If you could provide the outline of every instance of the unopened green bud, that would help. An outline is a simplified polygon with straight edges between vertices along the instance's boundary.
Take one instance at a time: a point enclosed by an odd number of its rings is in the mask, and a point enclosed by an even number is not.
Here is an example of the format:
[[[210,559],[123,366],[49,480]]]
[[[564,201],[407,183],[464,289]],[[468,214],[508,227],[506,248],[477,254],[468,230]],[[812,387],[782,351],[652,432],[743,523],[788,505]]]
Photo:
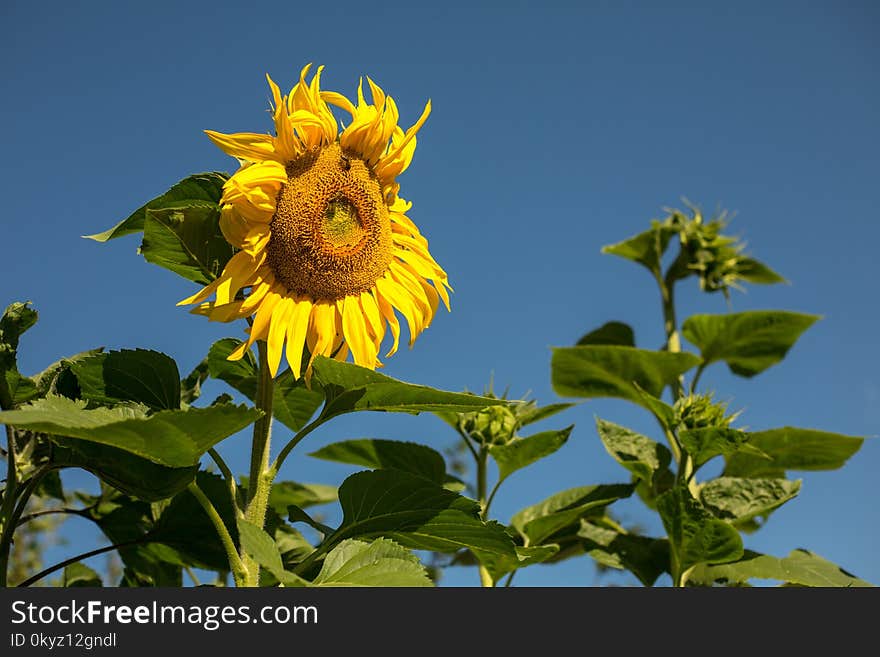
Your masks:
[[[489,407],[477,412],[465,414],[462,421],[464,430],[474,439],[484,445],[501,445],[509,443],[513,439],[518,428],[518,421],[514,410],[506,405],[498,405]]]

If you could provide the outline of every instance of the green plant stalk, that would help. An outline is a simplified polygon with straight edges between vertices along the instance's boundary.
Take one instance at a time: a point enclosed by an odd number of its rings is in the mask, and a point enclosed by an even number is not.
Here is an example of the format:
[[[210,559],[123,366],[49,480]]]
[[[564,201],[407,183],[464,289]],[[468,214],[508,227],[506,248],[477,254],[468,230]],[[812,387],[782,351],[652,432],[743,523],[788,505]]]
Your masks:
[[[482,520],[486,519],[488,509],[487,496],[487,469],[488,451],[485,447],[481,445],[477,458],[477,493],[481,509],[480,516]],[[495,583],[487,568],[481,562],[479,565],[479,573],[482,587],[494,587]]]
[[[17,477],[13,431],[10,426],[6,424],[7,448],[7,471],[6,484],[3,494],[2,506],[0,505],[0,540],[0,586],[7,587],[7,574],[12,535],[11,527],[17,483]],[[8,532],[8,540],[5,540]]]
[[[188,490],[194,496],[206,513],[214,526],[226,552],[230,567],[237,586],[244,586],[247,578],[247,572],[244,564],[237,551],[233,540],[228,529],[214,506],[194,480],[188,486]]]
[[[671,275],[671,270],[664,279],[658,273],[657,280],[661,295],[664,324],[664,332],[666,336],[666,350],[672,353],[681,353],[681,342],[677,327],[674,297],[674,279]],[[675,477],[677,485],[689,485],[691,476],[693,472],[693,464],[690,457],[679,442],[674,432],[666,433],[678,465]],[[685,585],[685,578],[681,568],[679,553],[680,546],[670,536],[670,567],[674,587],[681,587]],[[672,385],[673,402],[683,398],[685,389],[682,375]]]
[[[53,467],[48,464],[44,464],[34,472],[23,487],[13,511],[6,519],[0,539],[0,570],[2,570],[2,586],[7,586],[7,576],[8,564],[13,536],[23,513],[31,496],[43,478]]]
[[[267,343],[263,341],[257,341],[259,358],[258,371],[258,387],[256,395],[256,407],[264,413],[254,424],[248,487],[248,503],[245,513],[245,519],[258,527],[263,528],[265,521],[270,491],[274,478],[273,468],[270,467],[270,449],[274,386],[274,379],[270,371],[268,362]],[[241,557],[246,570],[245,586],[255,587],[259,585],[260,565],[252,558],[242,551]]]

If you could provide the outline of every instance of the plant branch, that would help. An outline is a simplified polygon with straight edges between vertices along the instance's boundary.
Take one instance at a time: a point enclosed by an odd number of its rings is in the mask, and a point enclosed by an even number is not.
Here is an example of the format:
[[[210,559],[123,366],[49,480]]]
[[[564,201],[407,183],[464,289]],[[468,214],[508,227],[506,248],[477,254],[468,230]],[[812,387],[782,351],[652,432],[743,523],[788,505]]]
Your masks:
[[[46,576],[71,564],[108,552],[130,546],[148,542],[145,536],[139,538],[114,544],[75,556],[42,570],[16,586],[20,587],[28,587]]]
[[[488,451],[485,446],[481,445],[477,460],[477,493],[481,509],[480,518],[485,521],[488,507],[487,494],[487,469]],[[482,587],[494,587],[495,583],[487,568],[481,562],[479,565],[479,573]]]
[[[214,526],[226,552],[230,567],[237,586],[244,585],[246,574],[245,566],[240,557],[228,529],[214,506],[194,480],[188,485],[188,489],[205,511]]]
[[[75,515],[83,517],[89,517],[85,509],[63,508],[55,508],[34,512],[30,514],[22,516],[18,521],[16,526],[20,526],[30,521],[43,516],[58,514],[64,514]]]
[[[271,467],[272,474],[277,474],[290,452],[310,433],[316,428],[322,424],[325,420],[321,414],[318,418],[304,427],[294,435],[277,456]]]
[[[244,502],[241,495],[241,492],[237,485],[235,478],[230,469],[220,454],[213,448],[209,448],[208,453],[218,467],[227,483],[233,508],[238,518],[243,516]]]

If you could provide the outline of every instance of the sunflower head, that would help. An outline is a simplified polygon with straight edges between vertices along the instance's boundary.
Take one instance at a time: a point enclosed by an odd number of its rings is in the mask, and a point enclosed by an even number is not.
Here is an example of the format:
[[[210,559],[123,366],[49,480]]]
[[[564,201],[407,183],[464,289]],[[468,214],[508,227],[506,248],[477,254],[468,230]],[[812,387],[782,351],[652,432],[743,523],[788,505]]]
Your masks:
[[[295,376],[300,377],[305,350],[310,354],[305,373],[309,377],[313,358],[319,354],[345,360],[350,351],[355,363],[372,369],[382,365],[377,357],[387,329],[391,334],[390,356],[397,350],[401,334],[397,312],[407,321],[411,347],[418,335],[430,325],[441,299],[449,309],[448,277],[431,256],[426,239],[406,214],[412,205],[401,198],[396,177],[410,165],[416,145],[416,134],[430,114],[430,101],[418,121],[405,132],[399,125],[396,102],[368,77],[371,102],[366,101],[362,81],[357,90],[357,105],[339,93],[320,90],[321,66],[308,82],[308,65],[289,94],[284,95],[269,77],[273,100],[274,134],[206,132],[213,142],[242,164],[224,186],[221,202],[220,227],[226,239],[238,250],[217,279],[181,304],[200,304],[193,310],[219,322],[254,316],[248,338],[229,358],[241,358],[256,340],[267,341],[270,370],[276,374],[284,352]],[[350,113],[350,123],[340,132],[330,105]]]

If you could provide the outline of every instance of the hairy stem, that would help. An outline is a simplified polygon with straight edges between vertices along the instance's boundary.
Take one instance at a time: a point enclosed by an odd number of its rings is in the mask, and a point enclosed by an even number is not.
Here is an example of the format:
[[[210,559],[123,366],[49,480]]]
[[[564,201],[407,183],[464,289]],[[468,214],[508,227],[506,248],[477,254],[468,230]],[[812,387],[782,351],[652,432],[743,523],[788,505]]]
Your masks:
[[[194,480],[188,485],[188,489],[205,511],[212,523],[224,547],[235,582],[237,586],[243,586],[247,575],[245,567],[236,549],[234,542],[228,529],[214,506]]]
[[[258,387],[256,397],[256,405],[264,414],[255,422],[252,447],[248,486],[248,503],[244,518],[262,529],[265,521],[269,495],[274,478],[274,474],[270,465],[270,443],[273,403],[274,381],[268,362],[268,349],[266,341],[258,341],[259,364],[258,368]],[[242,558],[246,571],[245,586],[259,586],[259,564],[248,555],[242,552]]]
[[[7,583],[7,575],[9,555],[12,535],[10,530],[12,522],[11,518],[14,506],[17,484],[17,478],[14,437],[13,429],[9,425],[5,426],[7,441],[7,473],[6,482],[3,494],[2,504],[0,504],[0,586],[5,587]],[[9,532],[9,541],[3,540]]]
[[[2,534],[0,534],[0,572],[3,576],[0,580],[0,585],[7,586],[7,578],[8,562],[15,530],[31,496],[43,478],[54,467],[49,464],[44,464],[34,472],[22,489],[14,509],[10,515],[5,518]]]
[[[487,492],[487,470],[488,450],[483,446],[481,446],[477,458],[477,493],[481,509],[481,519],[485,521],[487,514],[488,507]],[[481,563],[479,566],[479,573],[482,587],[494,587],[495,583],[487,568]]]

